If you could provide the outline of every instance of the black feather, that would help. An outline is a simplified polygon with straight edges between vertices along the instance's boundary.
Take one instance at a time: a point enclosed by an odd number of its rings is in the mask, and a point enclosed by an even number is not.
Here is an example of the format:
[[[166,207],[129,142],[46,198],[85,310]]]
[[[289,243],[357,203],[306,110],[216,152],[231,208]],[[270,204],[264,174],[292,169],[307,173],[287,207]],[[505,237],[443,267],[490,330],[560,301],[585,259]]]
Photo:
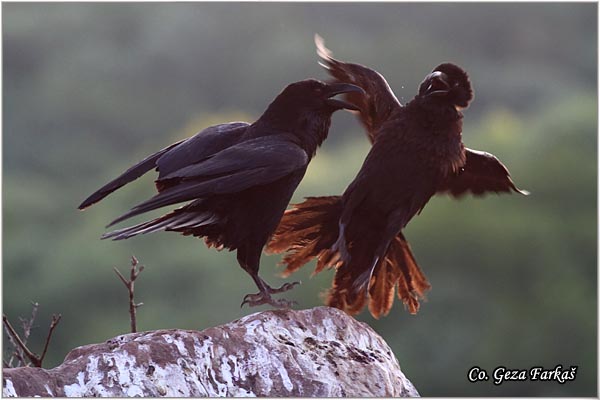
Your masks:
[[[364,92],[359,87],[346,84],[329,84],[314,80],[305,80],[288,85],[276,98],[258,120],[252,124],[239,122],[217,125],[206,129],[191,138],[172,145],[152,155],[100,189],[83,202],[81,207],[87,207],[156,166],[159,173],[156,183],[158,193],[113,221],[109,226],[134,216],[159,208],[184,202],[189,203],[159,218],[105,234],[102,238],[125,239],[141,234],[165,230],[205,238],[206,245],[236,250],[240,266],[250,274],[261,291],[262,301],[277,305],[270,297],[267,284],[257,276],[262,248],[274,231],[295,189],[300,182],[313,155],[327,136],[333,112],[345,107],[356,108],[352,105],[331,98],[337,94],[349,92]]]

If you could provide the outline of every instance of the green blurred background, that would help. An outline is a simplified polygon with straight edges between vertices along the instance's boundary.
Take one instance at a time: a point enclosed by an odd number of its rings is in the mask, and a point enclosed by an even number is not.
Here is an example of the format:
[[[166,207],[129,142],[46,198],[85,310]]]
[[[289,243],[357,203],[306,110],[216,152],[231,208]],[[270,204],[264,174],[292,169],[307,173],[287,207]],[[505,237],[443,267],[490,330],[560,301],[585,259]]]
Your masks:
[[[338,58],[371,66],[384,74],[402,102],[410,100],[423,76],[441,61],[453,61],[468,69],[475,89],[475,100],[465,113],[464,140],[469,147],[493,152],[509,167],[516,184],[533,192],[529,197],[507,195],[457,201],[437,196],[405,231],[432,288],[418,315],[410,316],[398,301],[388,316],[376,321],[366,312],[357,317],[371,325],[391,345],[404,371],[424,396],[597,396],[597,209],[597,5],[592,3],[478,3],[293,4],[271,3],[76,4],[3,3],[3,266],[4,312],[15,322],[29,314],[32,300],[42,304],[31,340],[33,350],[40,351],[51,313],[63,315],[45,365],[55,367],[73,347],[107,340],[129,330],[126,291],[111,270],[116,265],[125,273],[132,253],[147,267],[137,283],[136,298],[146,304],[139,310],[138,325],[141,330],[168,328],[201,329],[224,323],[261,309],[240,309],[241,296],[256,290],[249,278],[237,265],[234,254],[206,249],[202,241],[163,232],[120,242],[99,241],[105,224],[153,192],[152,176],[144,177],[81,214],[75,208],[88,194],[149,153],[212,124],[237,120],[253,121],[287,83],[309,77],[326,78],[317,64],[312,35],[319,32]],[[340,194],[358,170],[370,146],[352,114],[336,113],[328,141],[318,153],[295,196]],[[499,365],[521,369],[539,365],[552,370],[558,364],[579,367],[576,380],[562,385],[554,382],[468,383],[467,372],[475,364],[490,372]],[[292,277],[304,282],[288,295],[304,309],[322,304],[321,295],[331,283],[331,271],[310,279],[311,266]],[[271,283],[278,284],[277,256],[264,257],[260,273]]]

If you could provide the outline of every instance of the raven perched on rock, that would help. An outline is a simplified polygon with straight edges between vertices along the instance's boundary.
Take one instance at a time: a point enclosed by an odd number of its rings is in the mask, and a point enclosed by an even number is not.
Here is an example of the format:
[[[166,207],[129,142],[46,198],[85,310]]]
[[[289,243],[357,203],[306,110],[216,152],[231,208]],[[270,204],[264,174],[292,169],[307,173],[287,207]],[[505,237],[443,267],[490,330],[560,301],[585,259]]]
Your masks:
[[[85,199],[78,209],[88,207],[152,169],[156,169],[159,174],[155,182],[158,194],[136,206],[112,222],[109,226],[139,214],[166,206],[184,202],[188,203],[159,218],[104,234],[102,238],[126,239],[136,235],[164,230],[205,238],[207,246],[237,250],[237,258],[241,267],[250,274],[259,289],[259,293],[245,296],[242,306],[247,303],[251,306],[269,304],[278,307],[290,306],[290,301],[272,299],[271,294],[287,291],[298,283],[287,283],[279,288],[271,288],[258,274],[262,249],[274,231],[293,193],[303,177],[311,159],[328,134],[332,114],[339,109],[357,110],[356,106],[332,97],[342,93],[364,93],[360,87],[346,83],[325,83],[311,79],[289,84],[275,99],[255,123],[233,122],[209,127],[190,138],[173,144],[147,157]]]
[[[359,313],[367,301],[370,312],[376,318],[389,312],[393,303],[395,286],[399,297],[414,315],[418,310],[419,299],[430,286],[420,269],[401,231],[416,214],[420,212],[435,193],[448,193],[456,197],[470,191],[477,196],[489,191],[527,193],[516,188],[505,166],[494,155],[465,148],[461,136],[463,115],[460,110],[468,106],[474,95],[467,73],[452,63],[439,64],[422,82],[414,99],[405,105],[401,105],[385,80],[378,72],[360,65],[335,60],[318,35],[315,42],[323,65],[336,82],[352,83],[362,87],[367,94],[349,93],[344,98],[359,109],[359,117],[373,145],[357,176],[341,196],[313,197],[287,211],[266,250],[275,253],[288,252],[283,261],[288,275],[315,257],[318,261],[315,273],[327,268],[336,268],[336,273],[327,303],[353,314]]]

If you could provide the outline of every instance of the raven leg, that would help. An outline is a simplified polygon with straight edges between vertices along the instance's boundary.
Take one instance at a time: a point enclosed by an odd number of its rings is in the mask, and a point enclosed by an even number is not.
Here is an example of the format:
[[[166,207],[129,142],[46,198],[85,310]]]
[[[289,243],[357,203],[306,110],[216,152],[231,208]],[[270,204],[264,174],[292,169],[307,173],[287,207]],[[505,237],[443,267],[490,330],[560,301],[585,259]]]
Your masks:
[[[260,259],[260,246],[258,251],[242,251],[238,248],[238,261],[240,265],[252,278],[259,289],[259,293],[253,294],[249,294],[245,296],[241,305],[247,304],[251,307],[264,304],[268,304],[277,308],[290,308],[295,302],[283,299],[273,299],[271,295],[288,291],[300,283],[297,282],[286,283],[278,288],[273,288],[266,283],[258,274]]]
[[[245,304],[247,304],[251,307],[264,304],[268,304],[277,308],[290,308],[297,302],[284,299],[275,299],[271,297],[271,294],[279,293],[287,291],[291,289],[296,285],[300,283],[298,282],[286,283],[279,288],[272,288],[256,274],[256,275],[251,274],[252,277],[259,289],[259,293],[253,294],[247,294],[244,298],[241,307]]]

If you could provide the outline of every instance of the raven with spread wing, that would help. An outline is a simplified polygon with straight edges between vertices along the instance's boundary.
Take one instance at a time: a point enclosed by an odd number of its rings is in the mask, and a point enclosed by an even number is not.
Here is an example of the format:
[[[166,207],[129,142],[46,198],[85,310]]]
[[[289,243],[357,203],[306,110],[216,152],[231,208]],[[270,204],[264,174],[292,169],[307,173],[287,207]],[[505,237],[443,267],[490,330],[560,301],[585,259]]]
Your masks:
[[[153,169],[158,171],[156,186],[158,194],[134,207],[130,211],[113,221],[109,226],[134,216],[159,208],[185,202],[186,204],[159,218],[104,234],[103,238],[119,240],[142,234],[159,231],[173,231],[204,238],[208,246],[236,250],[239,264],[254,279],[260,293],[247,295],[242,304],[256,305],[269,304],[278,307],[291,305],[289,301],[273,299],[270,295],[290,290],[297,283],[287,283],[279,288],[271,288],[258,274],[262,249],[274,231],[317,149],[327,137],[332,114],[339,109],[357,110],[356,106],[333,97],[338,94],[353,92],[364,93],[360,87],[345,83],[325,83],[310,79],[288,85],[275,99],[255,123],[233,122],[209,127],[190,138],[173,144],[149,156],[89,196],[78,208],[85,209],[121,187]]]
[[[351,83],[362,87],[366,93],[347,93],[344,99],[359,108],[358,116],[373,145],[357,176],[341,196],[313,197],[287,211],[266,250],[273,253],[288,252],[282,262],[287,265],[285,274],[291,273],[312,259],[317,258],[316,274],[325,268],[336,268],[336,273],[327,303],[353,314],[359,313],[367,302],[371,314],[377,318],[388,313],[392,306],[396,287],[399,297],[413,314],[418,311],[419,299],[431,287],[420,269],[402,232],[407,223],[424,208],[431,197],[437,193],[446,193],[458,197],[468,192],[479,196],[489,191],[527,193],[515,187],[505,166],[494,155],[465,148],[462,142],[462,109],[468,106],[474,95],[466,71],[451,63],[441,64],[425,77],[414,99],[405,105],[400,103],[381,74],[361,65],[342,62],[333,58],[318,35],[316,41],[318,55],[335,82]]]

